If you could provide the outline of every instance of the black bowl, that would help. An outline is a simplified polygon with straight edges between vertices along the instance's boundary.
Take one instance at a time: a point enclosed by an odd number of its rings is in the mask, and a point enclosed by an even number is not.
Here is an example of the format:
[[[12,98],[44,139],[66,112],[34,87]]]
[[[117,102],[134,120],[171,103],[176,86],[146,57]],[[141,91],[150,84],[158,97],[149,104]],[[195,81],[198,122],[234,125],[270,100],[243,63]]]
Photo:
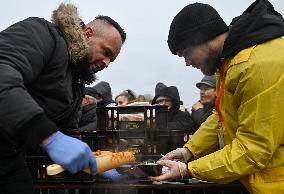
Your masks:
[[[145,177],[150,176],[158,176],[162,174],[162,167],[164,166],[154,163],[148,163],[144,164],[140,164],[135,167],[139,168],[142,171]]]

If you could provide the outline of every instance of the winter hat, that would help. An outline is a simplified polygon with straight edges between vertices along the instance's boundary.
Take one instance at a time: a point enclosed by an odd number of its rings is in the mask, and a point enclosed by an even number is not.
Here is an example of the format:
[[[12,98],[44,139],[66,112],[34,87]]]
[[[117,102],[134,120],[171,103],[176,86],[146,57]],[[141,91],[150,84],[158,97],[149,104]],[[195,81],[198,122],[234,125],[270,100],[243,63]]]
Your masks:
[[[157,95],[163,88],[167,87],[164,83],[160,82],[158,82],[155,87],[155,95]]]
[[[152,104],[155,104],[158,97],[163,96],[165,96],[171,99],[172,100],[180,103],[180,98],[179,93],[177,87],[173,86],[168,86],[170,87],[164,86],[166,87],[161,88],[155,96],[152,101]]]
[[[111,88],[109,83],[104,81],[100,81],[100,82],[93,86],[94,92],[95,93],[101,95],[103,97],[103,101],[106,102],[113,102],[112,97],[112,93]]]
[[[212,39],[221,34],[228,31],[228,27],[218,13],[214,8],[207,4],[197,3],[193,3],[195,4],[190,4],[183,8],[174,18],[171,24],[168,37],[168,44],[169,48],[174,55],[176,55],[178,50],[182,50],[188,47],[200,44]]]
[[[215,89],[216,87],[216,79],[215,75],[209,76],[205,75],[202,79],[200,83],[199,81],[196,85],[196,87],[200,89],[201,85],[206,85],[211,87]]]
[[[158,94],[157,93],[155,97],[154,97],[152,101],[152,105],[153,105],[157,103],[157,99],[161,96],[164,96],[170,98],[172,101],[172,106],[170,110],[171,111],[175,111],[179,110],[180,104],[180,98],[179,93],[177,87],[173,86],[168,86],[167,88],[167,86],[162,88],[161,89]],[[171,114],[174,112],[170,113]]]
[[[95,97],[97,93],[96,94],[96,90],[92,87],[85,87],[85,95],[89,95],[90,96]]]

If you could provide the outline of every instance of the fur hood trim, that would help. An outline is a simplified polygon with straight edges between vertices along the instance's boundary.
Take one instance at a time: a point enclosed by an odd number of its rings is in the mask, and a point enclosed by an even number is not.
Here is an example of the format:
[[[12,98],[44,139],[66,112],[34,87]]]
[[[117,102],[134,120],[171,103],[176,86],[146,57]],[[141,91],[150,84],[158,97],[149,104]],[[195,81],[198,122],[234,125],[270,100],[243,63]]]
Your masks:
[[[78,15],[77,8],[77,7],[71,4],[66,4],[62,3],[57,9],[53,11],[52,18],[52,22],[59,27],[59,28],[63,33],[68,46],[69,58],[70,62],[74,63],[75,65],[78,61],[82,61],[82,59],[88,55],[89,49],[86,39],[83,33],[82,28],[80,25],[81,20]]]

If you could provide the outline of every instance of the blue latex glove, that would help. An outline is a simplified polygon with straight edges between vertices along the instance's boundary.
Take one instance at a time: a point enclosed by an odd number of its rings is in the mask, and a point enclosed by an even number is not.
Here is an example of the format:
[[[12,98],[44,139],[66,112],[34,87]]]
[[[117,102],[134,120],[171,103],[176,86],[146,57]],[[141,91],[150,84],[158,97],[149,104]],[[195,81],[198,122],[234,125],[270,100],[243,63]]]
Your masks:
[[[116,171],[118,170],[114,169],[112,169],[107,171],[106,171],[100,174],[101,177],[111,179],[113,181],[122,181],[122,177],[123,178],[121,174]]]
[[[54,134],[44,146],[44,148],[52,160],[56,163],[60,165],[66,170],[67,170],[71,173],[75,173],[84,169],[88,167],[90,167],[92,174],[95,175],[97,167],[96,163],[96,159],[91,150],[87,144],[75,138],[70,137],[58,131]]]

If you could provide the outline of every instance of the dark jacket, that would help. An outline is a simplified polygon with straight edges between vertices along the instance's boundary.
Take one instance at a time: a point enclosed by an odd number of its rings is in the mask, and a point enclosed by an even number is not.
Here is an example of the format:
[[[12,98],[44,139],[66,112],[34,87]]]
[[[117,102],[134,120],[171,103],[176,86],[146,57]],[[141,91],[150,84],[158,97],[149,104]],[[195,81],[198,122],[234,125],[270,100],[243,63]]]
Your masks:
[[[175,86],[168,86],[170,87],[165,87],[161,88],[153,99],[152,104],[156,104],[156,101],[159,96],[165,96],[170,98],[171,100],[172,98],[172,106],[169,110],[168,117],[168,128],[171,129],[190,130],[188,131],[194,132],[194,124],[192,119],[190,115],[187,111],[185,112],[181,112],[183,111],[179,110],[180,104],[180,98],[178,90]]]
[[[239,52],[244,49],[254,45],[262,43],[272,39],[284,36],[284,31],[283,18],[280,13],[274,10],[273,5],[267,0],[258,0],[248,7],[242,15],[237,17],[233,19],[230,25],[230,30],[229,35],[224,44],[223,53],[223,58],[229,58],[235,56]]]
[[[82,31],[75,30],[81,27],[78,22],[72,25],[69,22],[73,20],[78,21],[76,7],[61,7],[53,13],[53,23],[40,18],[29,18],[19,22],[9,27],[0,33],[0,116],[0,135],[7,141],[9,145],[1,145],[0,148],[5,154],[11,153],[20,148],[25,144],[36,145],[48,136],[57,130],[61,130],[66,133],[72,133],[78,126],[78,112],[82,97],[84,83],[76,66],[88,51],[86,43],[81,41],[84,37]],[[62,10],[65,14],[67,9],[69,9],[68,13],[73,13],[73,16],[61,14]],[[64,37],[69,37],[72,41]]]
[[[91,104],[84,106],[81,108],[81,112],[79,126],[79,132],[88,131],[90,132],[96,130],[97,124],[96,104]]]
[[[205,107],[195,110],[192,109],[192,115],[191,113],[192,119],[194,122],[195,129],[197,130],[204,121],[211,115],[215,105],[215,97],[213,100],[208,103],[203,106]]]

